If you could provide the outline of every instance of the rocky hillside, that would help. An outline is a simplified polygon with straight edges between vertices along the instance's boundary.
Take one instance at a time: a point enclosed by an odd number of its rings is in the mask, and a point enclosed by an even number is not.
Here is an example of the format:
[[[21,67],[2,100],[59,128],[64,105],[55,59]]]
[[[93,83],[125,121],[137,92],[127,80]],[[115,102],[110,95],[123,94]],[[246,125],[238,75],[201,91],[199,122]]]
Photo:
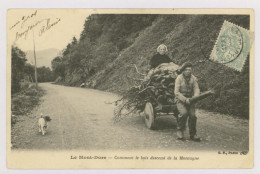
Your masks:
[[[157,46],[162,43],[168,46],[168,55],[175,63],[180,65],[188,60],[194,64],[194,74],[198,77],[201,90],[203,91],[213,88],[217,89],[217,94],[198,103],[198,107],[214,111],[239,116],[245,118],[249,118],[249,60],[248,58],[242,72],[238,72],[227,67],[221,64],[215,63],[209,60],[209,56],[216,40],[224,20],[231,22],[249,30],[249,16],[229,15],[92,15],[87,20],[79,41],[74,39],[66,48],[61,59],[60,63],[65,66],[64,84],[76,86],[83,82],[95,82],[93,86],[98,89],[109,91],[118,92],[125,90],[137,83],[136,78],[140,80],[143,76],[137,73],[133,65],[134,63],[142,74],[147,72],[150,58],[156,53]]]

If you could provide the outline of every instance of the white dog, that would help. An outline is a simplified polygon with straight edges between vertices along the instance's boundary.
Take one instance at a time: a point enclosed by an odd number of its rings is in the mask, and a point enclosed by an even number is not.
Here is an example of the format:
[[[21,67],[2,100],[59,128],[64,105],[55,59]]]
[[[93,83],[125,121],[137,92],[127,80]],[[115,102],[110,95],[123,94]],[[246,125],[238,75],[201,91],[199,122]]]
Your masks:
[[[52,121],[50,120],[52,119],[48,116],[43,116],[43,114],[41,114],[41,116],[38,121],[39,131],[40,133],[41,131],[42,135],[45,135],[48,125],[48,122]]]

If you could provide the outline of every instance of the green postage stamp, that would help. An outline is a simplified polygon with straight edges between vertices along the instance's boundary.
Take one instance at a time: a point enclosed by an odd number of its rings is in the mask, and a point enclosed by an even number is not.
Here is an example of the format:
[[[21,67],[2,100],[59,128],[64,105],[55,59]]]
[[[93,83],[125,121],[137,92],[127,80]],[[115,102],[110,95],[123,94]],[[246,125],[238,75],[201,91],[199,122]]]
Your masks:
[[[221,63],[240,72],[242,71],[250,49],[250,32],[247,30],[234,24],[227,21],[224,21],[220,32],[214,47],[210,56],[210,59],[216,62]]]

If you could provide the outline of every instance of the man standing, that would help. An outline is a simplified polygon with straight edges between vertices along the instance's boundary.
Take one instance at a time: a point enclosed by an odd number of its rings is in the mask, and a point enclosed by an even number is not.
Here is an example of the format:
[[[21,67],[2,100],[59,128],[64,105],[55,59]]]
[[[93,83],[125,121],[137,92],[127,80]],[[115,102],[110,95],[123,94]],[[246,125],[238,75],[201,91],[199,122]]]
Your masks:
[[[192,74],[192,64],[187,62],[185,63],[184,63],[180,70],[181,74],[176,78],[175,83],[175,88],[174,93],[175,93],[177,109],[178,109],[179,113],[177,121],[177,135],[179,140],[183,140],[184,138],[183,132],[184,132],[187,120],[189,118],[188,122],[190,137],[191,140],[199,142],[200,138],[196,136],[196,126],[197,118],[195,114],[195,104],[191,103],[190,104],[190,99],[195,96],[197,96],[200,94],[200,90],[198,85],[197,78],[193,75]]]

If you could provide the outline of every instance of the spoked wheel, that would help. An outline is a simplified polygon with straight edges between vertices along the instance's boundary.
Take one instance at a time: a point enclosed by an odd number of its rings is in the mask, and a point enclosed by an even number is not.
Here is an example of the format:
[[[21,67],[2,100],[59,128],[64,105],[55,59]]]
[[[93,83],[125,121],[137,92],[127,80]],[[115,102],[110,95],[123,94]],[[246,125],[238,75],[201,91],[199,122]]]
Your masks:
[[[154,112],[152,104],[149,102],[147,103],[146,103],[144,111],[145,117],[145,123],[147,127],[147,128],[152,129],[154,129],[155,125],[155,120],[154,122],[155,117],[154,116]]]

